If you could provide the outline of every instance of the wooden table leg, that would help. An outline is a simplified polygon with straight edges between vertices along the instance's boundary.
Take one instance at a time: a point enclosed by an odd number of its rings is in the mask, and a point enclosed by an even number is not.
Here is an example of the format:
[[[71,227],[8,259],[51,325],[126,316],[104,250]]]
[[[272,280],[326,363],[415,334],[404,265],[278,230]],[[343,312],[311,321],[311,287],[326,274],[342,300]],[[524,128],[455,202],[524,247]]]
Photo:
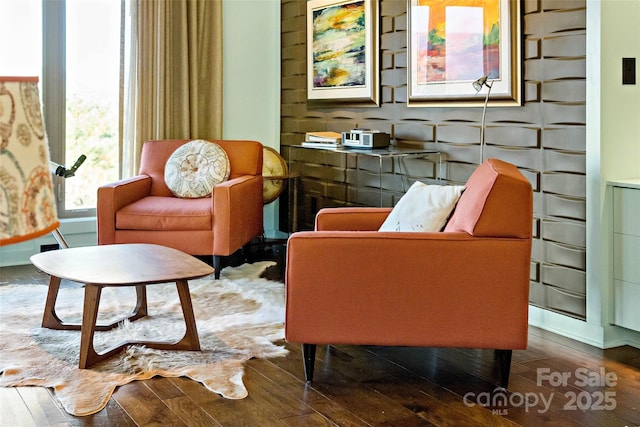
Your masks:
[[[176,345],[183,346],[188,350],[200,350],[200,346],[195,317],[189,290],[188,283],[186,280],[182,280],[175,282],[180,300],[186,327],[185,335],[181,340],[176,343]]]
[[[128,320],[133,321],[143,317],[147,315],[147,306],[146,285],[136,285],[136,292],[137,298],[136,305]]]
[[[176,342],[132,341],[121,343],[102,353],[96,353],[93,342],[96,329],[96,323],[102,286],[94,285],[86,285],[81,333],[79,368],[83,369],[87,368],[120,352],[128,346],[133,345],[139,345],[162,350],[182,350],[197,351],[201,349],[198,336],[196,322],[187,280],[178,280],[176,284],[178,295],[181,303],[186,329],[184,336]],[[144,311],[146,315],[146,293],[143,286],[136,286],[139,288],[138,301],[141,302],[141,293],[144,292]]]
[[[94,336],[97,329],[96,324],[102,286],[96,285],[85,285],[85,292],[82,324],[81,331],[80,353],[79,360],[79,368],[83,369],[87,368],[120,352],[129,345],[137,343],[124,342],[102,353],[96,353],[94,345]]]
[[[50,276],[48,291],[43,316],[42,327],[52,329],[65,329],[62,322],[56,314],[55,310],[55,306],[61,281],[60,277]]]
[[[80,347],[79,368],[83,369],[95,363],[101,359],[95,350],[93,344],[93,340],[96,327],[95,328],[102,286],[86,285],[85,290],[83,314],[82,322]]]
[[[178,280],[176,285],[182,308],[186,329],[184,336],[179,340],[175,342],[150,341],[130,342],[127,345],[143,345],[149,348],[164,350],[182,350],[197,351],[201,350],[197,329],[196,322],[191,299],[187,280]]]
[[[49,329],[62,330],[81,330],[81,323],[68,323],[61,320],[57,315],[55,307],[61,283],[61,279],[55,276],[51,276],[43,315],[42,326]],[[116,328],[120,322],[126,319],[130,321],[134,321],[148,315],[146,289],[146,285],[136,285],[136,292],[137,297],[136,305],[130,315],[121,318],[109,324],[103,325],[95,325],[95,331],[106,331]]]

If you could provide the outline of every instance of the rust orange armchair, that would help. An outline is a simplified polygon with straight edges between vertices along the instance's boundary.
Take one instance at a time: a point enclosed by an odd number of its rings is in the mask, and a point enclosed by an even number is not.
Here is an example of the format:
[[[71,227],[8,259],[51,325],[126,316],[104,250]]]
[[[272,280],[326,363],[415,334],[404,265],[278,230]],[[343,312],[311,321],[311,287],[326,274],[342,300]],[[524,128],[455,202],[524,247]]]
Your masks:
[[[216,279],[220,276],[221,257],[230,255],[263,233],[263,219],[262,144],[256,141],[222,140],[213,141],[225,151],[229,160],[230,170],[229,179],[215,186],[211,196],[200,198],[179,198],[174,196],[164,180],[165,164],[174,151],[189,141],[183,140],[146,141],[142,148],[140,171],[138,176],[101,186],[98,190],[97,214],[98,228],[98,244],[153,243],[171,247],[193,255],[213,255]]]
[[[316,344],[447,347],[496,349],[500,365],[501,385],[507,388],[512,349],[526,349],[528,332],[528,305],[533,206],[531,185],[513,165],[490,158],[477,168],[469,179],[456,207],[443,232],[377,232],[392,208],[332,208],[320,210],[316,219],[316,231],[295,232],[288,241],[286,276],[286,312],[285,333],[287,341],[302,343],[306,380],[312,381]]]

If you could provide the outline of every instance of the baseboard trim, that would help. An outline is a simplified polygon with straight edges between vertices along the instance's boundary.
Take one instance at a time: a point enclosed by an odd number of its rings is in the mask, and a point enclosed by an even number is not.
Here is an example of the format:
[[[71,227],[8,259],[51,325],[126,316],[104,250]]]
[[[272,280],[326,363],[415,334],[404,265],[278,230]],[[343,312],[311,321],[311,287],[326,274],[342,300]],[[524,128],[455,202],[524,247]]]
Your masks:
[[[599,325],[590,324],[587,322],[534,306],[529,306],[529,324],[538,328],[600,348],[604,348],[604,328]]]
[[[627,345],[640,349],[640,333],[613,325],[606,326],[591,324],[587,322],[537,307],[529,306],[529,324],[544,330],[599,348],[603,349]]]

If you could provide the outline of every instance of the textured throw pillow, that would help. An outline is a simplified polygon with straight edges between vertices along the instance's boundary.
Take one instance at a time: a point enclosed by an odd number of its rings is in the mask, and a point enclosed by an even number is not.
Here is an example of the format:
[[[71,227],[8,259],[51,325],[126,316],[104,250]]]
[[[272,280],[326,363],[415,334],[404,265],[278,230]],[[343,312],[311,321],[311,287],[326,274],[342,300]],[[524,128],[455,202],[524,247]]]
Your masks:
[[[378,231],[421,232],[438,232],[443,228],[465,187],[461,186],[429,185],[416,181],[398,202]]]
[[[167,161],[165,167],[164,179],[168,187],[175,196],[183,198],[197,198],[209,196],[212,192],[215,185],[228,179],[230,172],[230,166],[227,154],[218,144],[203,140],[193,140],[183,145],[174,151]]]

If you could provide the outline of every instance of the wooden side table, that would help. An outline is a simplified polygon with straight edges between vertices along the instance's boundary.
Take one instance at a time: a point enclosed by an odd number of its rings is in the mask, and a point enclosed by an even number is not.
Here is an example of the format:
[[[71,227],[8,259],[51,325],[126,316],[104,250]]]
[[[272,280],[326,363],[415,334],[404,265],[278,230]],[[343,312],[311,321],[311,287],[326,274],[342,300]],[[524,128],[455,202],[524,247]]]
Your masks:
[[[183,252],[163,246],[150,244],[117,244],[111,245],[71,248],[41,253],[31,256],[31,262],[38,268],[50,275],[50,282],[41,326],[52,329],[81,331],[79,367],[83,369],[114,355],[130,345],[143,345],[151,348],[169,350],[201,350],[187,280],[202,277],[213,273],[214,269],[205,263]],[[183,337],[175,343],[167,342],[134,341],[122,343],[99,354],[95,350],[93,341],[95,332],[114,329],[121,320],[128,319],[133,321],[147,315],[146,285],[175,282],[186,325],[186,331]],[[102,288],[110,286],[136,286],[137,301],[133,313],[109,325],[96,325],[99,304]],[[64,323],[55,312],[56,301],[62,278],[85,284],[83,316],[81,324]]]

